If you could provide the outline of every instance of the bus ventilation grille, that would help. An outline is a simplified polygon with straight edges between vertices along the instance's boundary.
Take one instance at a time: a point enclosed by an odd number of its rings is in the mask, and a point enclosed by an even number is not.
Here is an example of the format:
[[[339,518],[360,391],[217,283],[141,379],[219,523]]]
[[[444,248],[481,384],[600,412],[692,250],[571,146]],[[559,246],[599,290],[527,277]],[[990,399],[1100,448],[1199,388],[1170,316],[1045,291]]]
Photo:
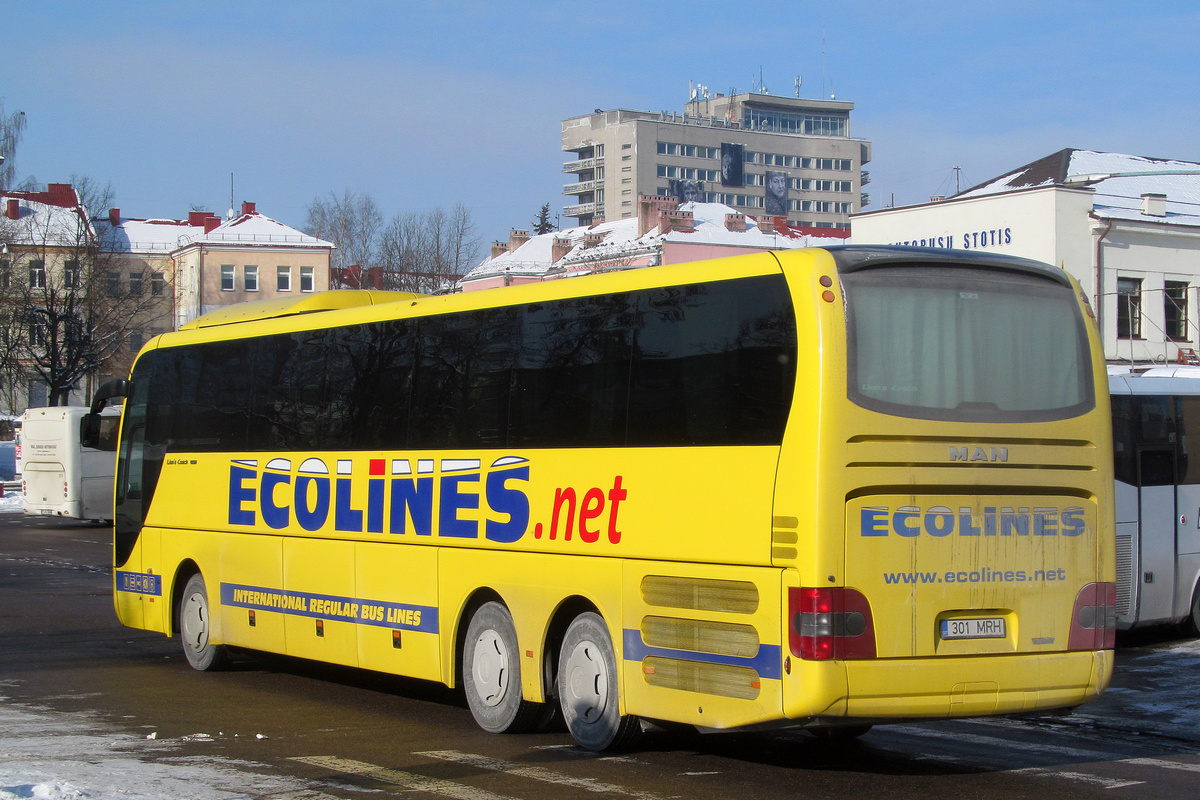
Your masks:
[[[1130,615],[1131,605],[1133,574],[1133,536],[1120,536],[1116,536],[1116,573],[1117,577],[1116,588],[1116,612],[1119,618]]]

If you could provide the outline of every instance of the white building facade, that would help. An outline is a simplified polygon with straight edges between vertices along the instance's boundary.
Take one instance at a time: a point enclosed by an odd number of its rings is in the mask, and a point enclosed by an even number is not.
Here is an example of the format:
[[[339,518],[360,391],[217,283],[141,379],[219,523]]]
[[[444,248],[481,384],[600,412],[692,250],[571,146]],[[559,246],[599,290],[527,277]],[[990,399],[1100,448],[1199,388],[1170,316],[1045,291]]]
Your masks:
[[[947,199],[855,215],[852,222],[853,243],[988,251],[1035,259],[1063,268],[1077,279],[1093,303],[1102,332],[1108,362],[1141,365],[1192,361],[1200,346],[1200,163],[1071,149],[1060,151]]]

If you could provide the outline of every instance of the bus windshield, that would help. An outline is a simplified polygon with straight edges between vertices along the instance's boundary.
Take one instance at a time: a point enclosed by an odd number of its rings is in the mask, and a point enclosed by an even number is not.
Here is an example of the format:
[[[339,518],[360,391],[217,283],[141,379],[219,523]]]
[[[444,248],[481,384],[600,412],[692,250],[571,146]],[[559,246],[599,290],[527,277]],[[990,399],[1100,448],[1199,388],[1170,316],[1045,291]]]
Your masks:
[[[1031,274],[929,265],[921,269],[888,267],[859,270],[842,275],[848,306],[849,398],[862,407],[904,417],[951,421],[1027,422],[1066,419],[1092,410],[1095,401],[1086,334],[1076,298],[1069,286]]]

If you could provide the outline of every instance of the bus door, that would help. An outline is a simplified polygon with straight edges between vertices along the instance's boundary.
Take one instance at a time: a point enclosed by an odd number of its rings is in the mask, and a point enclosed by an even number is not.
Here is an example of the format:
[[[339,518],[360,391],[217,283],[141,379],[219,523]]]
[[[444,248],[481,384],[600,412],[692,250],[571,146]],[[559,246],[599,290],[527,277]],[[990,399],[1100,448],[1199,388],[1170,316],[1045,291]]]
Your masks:
[[[1136,576],[1139,583],[1138,621],[1142,623],[1170,619],[1173,615],[1174,578],[1175,572],[1176,488],[1175,447],[1169,445],[1142,445],[1137,448],[1139,499],[1139,557],[1140,575]]]
[[[1175,398],[1176,406],[1177,456],[1176,519],[1177,530],[1176,549],[1174,618],[1181,618],[1190,614],[1193,596],[1200,574],[1200,396],[1180,396]]]

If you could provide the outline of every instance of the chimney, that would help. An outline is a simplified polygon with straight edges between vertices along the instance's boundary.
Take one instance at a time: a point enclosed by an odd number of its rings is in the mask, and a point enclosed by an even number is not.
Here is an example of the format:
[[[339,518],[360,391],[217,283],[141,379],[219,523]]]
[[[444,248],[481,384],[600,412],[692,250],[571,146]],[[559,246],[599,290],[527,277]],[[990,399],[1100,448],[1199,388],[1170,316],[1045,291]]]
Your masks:
[[[210,216],[210,212],[202,211],[190,211],[188,215],[187,223],[189,226],[198,227],[203,226],[206,218]]]
[[[74,189],[71,184],[50,183],[47,187],[47,193],[49,196],[49,204],[65,208],[73,208],[79,201]]]
[[[589,248],[601,244],[604,239],[604,235],[600,233],[594,233],[590,232],[585,234],[584,239],[584,247]]]
[[[222,221],[220,217],[214,215],[210,215],[203,218],[204,233],[207,234],[211,232],[221,225]]]
[[[494,259],[509,251],[509,244],[506,242],[494,241],[491,246],[491,258]]]
[[[556,263],[569,253],[573,247],[571,240],[565,237],[561,237],[555,236],[552,241],[551,258],[551,264]]]
[[[510,229],[509,251],[512,252],[516,250],[530,239],[530,235],[528,230]]]
[[[110,208],[108,216],[110,225],[116,227],[121,224],[120,211],[118,208]]]
[[[778,232],[783,233],[787,231],[787,224],[786,217],[773,215],[757,217],[757,221],[760,232],[765,233],[774,233]]]
[[[252,214],[256,213],[255,206],[254,202],[243,201],[241,208],[241,214],[244,215]]]
[[[693,232],[695,228],[693,211],[682,211],[676,210],[663,210],[659,212],[659,234],[665,234],[672,231],[687,232]]]
[[[678,206],[678,200],[674,198],[662,197],[651,195],[639,195],[638,206],[638,237],[643,236],[659,223],[659,213],[664,210],[675,210]]]
[[[1142,214],[1149,216],[1162,217],[1166,217],[1166,202],[1167,198],[1166,194],[1156,193],[1144,193],[1141,195],[1142,205]]]
[[[744,232],[746,229],[746,218],[744,214],[738,213],[725,214],[725,226],[728,231],[739,232]]]
[[[11,220],[15,220],[19,219],[20,214],[19,199],[11,198],[7,200],[5,212],[6,217]]]

